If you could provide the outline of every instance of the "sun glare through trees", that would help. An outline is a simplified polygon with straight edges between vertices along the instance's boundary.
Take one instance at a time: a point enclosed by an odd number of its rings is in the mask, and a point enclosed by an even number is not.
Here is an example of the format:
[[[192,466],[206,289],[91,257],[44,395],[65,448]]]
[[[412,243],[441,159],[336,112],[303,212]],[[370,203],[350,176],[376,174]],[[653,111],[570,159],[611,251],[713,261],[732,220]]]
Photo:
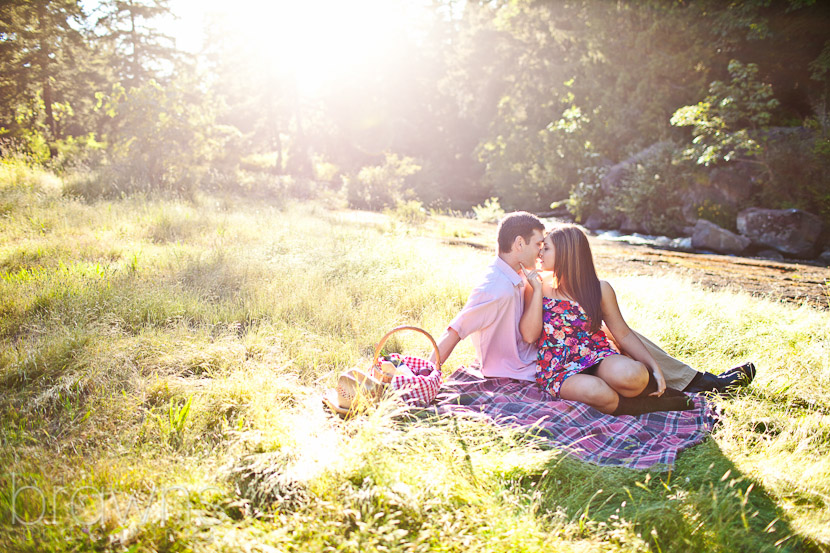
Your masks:
[[[340,80],[352,81],[367,78],[372,65],[382,64],[387,67],[390,60],[398,60],[400,71],[406,71],[406,60],[402,57],[411,39],[426,22],[428,14],[423,1],[362,0],[351,2],[324,0],[261,2],[254,0],[244,0],[232,3],[215,1],[178,0],[173,7],[183,14],[170,28],[180,42],[190,48],[210,48],[211,35],[205,29],[221,27],[225,46],[232,49],[241,45],[258,58],[263,72],[272,72],[295,78],[299,93],[303,96],[313,96]]]

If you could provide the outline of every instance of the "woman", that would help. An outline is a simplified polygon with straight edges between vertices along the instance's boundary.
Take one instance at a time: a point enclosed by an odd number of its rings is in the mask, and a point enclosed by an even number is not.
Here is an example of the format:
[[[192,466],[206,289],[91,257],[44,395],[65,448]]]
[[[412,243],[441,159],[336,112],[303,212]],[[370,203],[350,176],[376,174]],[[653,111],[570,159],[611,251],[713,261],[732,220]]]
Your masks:
[[[564,225],[553,230],[545,237],[543,250],[540,255],[543,269],[551,272],[542,277],[534,270],[523,269],[530,286],[525,288],[525,307],[520,323],[522,338],[529,343],[536,342],[539,348],[536,376],[537,384],[554,397],[583,402],[605,413],[615,415],[634,415],[648,412],[692,409],[693,403],[681,392],[666,388],[662,371],[636,335],[632,332],[621,315],[613,288],[609,283],[598,279],[587,237],[577,226]],[[603,321],[622,353],[612,347],[602,327]]]

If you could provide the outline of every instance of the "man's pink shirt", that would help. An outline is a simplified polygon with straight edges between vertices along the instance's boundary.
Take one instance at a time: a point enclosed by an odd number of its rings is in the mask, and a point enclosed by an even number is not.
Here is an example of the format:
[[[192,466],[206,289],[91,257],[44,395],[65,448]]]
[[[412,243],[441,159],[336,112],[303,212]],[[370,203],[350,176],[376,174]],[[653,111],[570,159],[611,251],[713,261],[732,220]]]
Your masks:
[[[451,322],[448,326],[456,331],[461,339],[471,336],[477,356],[476,363],[485,377],[504,377],[528,381],[535,381],[537,349],[535,345],[524,342],[519,332],[519,321],[523,312],[525,279],[500,258],[496,257],[495,261],[490,265],[483,281],[472,292],[464,308]]]

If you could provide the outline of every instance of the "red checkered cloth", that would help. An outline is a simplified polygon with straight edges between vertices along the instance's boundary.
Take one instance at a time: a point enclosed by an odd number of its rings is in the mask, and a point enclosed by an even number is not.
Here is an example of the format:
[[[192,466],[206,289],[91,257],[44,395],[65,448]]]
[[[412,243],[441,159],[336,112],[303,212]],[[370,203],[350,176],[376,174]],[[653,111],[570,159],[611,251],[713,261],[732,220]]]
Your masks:
[[[386,356],[391,360],[400,362],[407,365],[416,376],[398,375],[393,377],[389,385],[391,389],[400,391],[402,400],[413,407],[426,407],[435,399],[442,383],[442,374],[431,361],[411,356],[403,356],[396,353],[392,353]]]

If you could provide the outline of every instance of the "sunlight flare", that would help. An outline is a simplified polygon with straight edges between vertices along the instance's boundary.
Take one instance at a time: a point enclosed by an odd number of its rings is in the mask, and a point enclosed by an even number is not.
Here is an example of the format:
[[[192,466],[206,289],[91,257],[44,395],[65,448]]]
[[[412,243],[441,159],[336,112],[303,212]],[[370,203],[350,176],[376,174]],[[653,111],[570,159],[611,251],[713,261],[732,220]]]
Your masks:
[[[305,95],[317,93],[336,77],[357,76],[366,65],[399,53],[405,44],[408,34],[407,30],[423,22],[426,15],[425,4],[419,0],[361,0],[353,2],[343,2],[336,0],[280,1],[269,3],[245,0],[229,5],[223,2],[197,2],[193,0],[180,0],[177,9],[182,15],[176,32],[180,40],[193,43],[195,36],[203,32],[199,22],[221,24],[227,37],[232,41],[239,41],[250,51],[266,60],[264,70],[280,73],[287,72],[295,78],[299,91]]]

